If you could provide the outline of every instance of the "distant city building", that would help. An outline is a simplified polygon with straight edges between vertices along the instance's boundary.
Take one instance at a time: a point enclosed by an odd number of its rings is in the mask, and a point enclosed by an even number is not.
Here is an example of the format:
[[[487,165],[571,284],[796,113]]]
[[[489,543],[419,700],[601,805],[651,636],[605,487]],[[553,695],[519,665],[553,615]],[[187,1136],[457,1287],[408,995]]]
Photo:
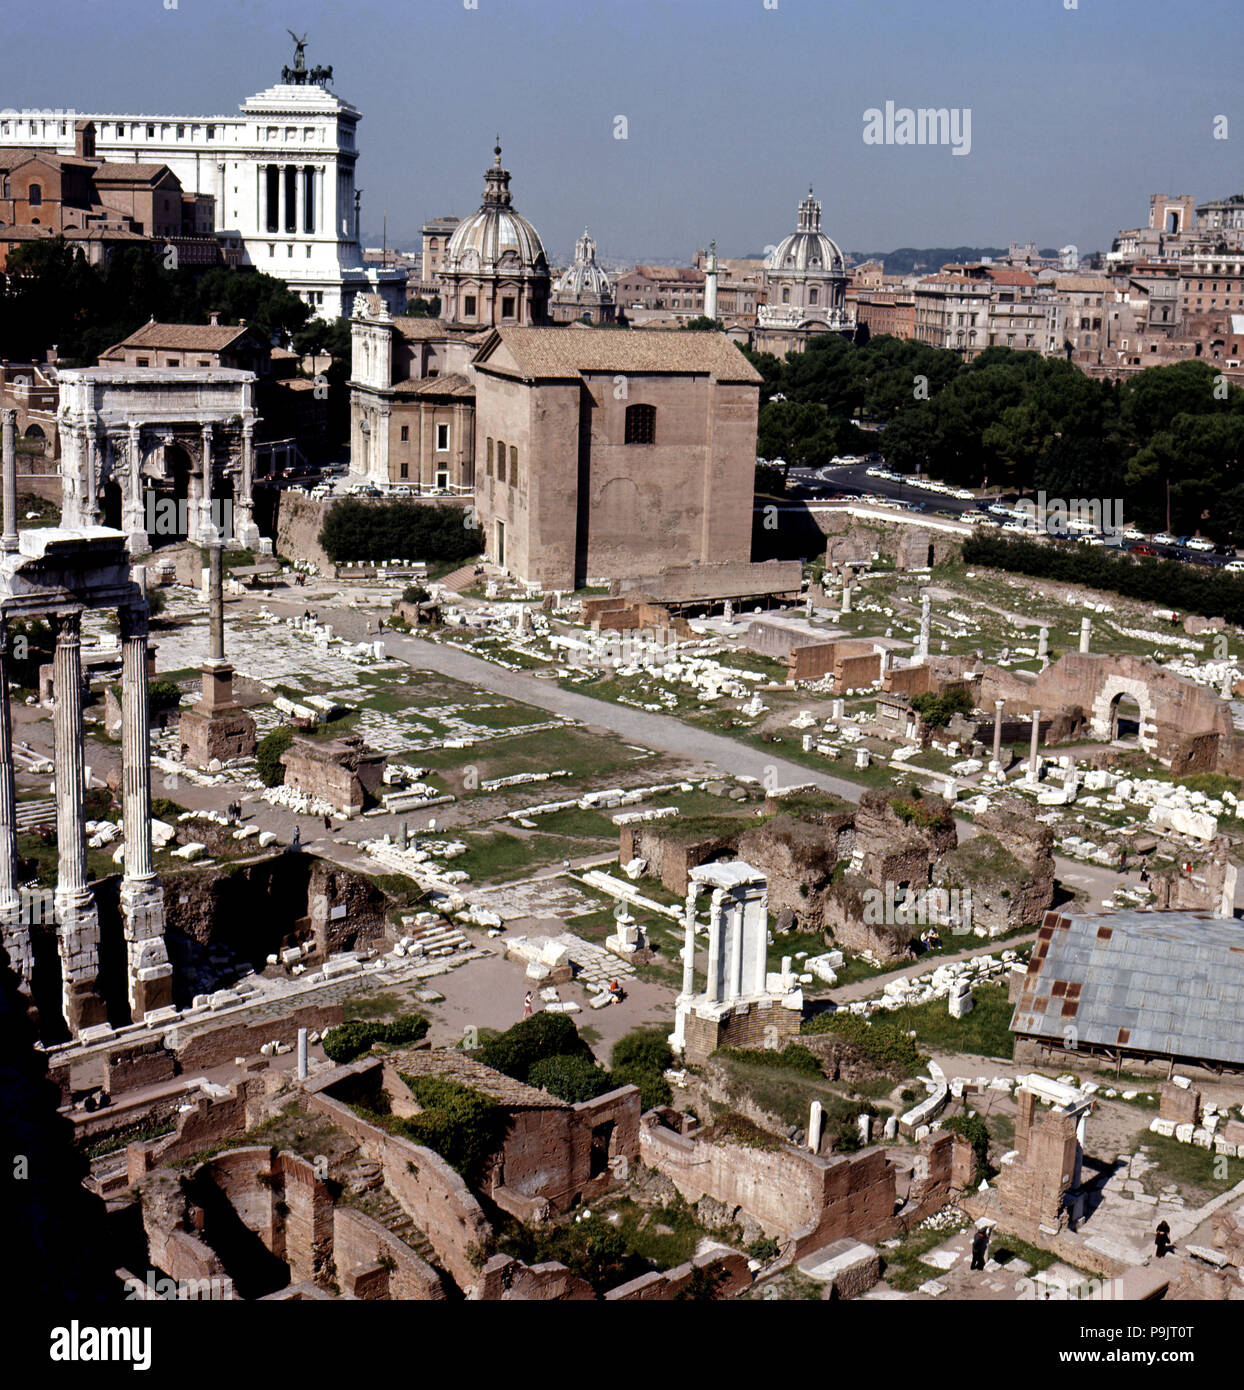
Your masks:
[[[846,305],[847,277],[845,259],[837,244],[821,230],[821,205],[810,188],[807,197],[799,203],[796,231],[788,236],[765,258],[764,301],[758,307],[753,343],[755,349],[782,355],[805,348],[810,337],[829,332],[853,334],[857,326]]]
[[[616,310],[613,287],[608,276],[596,260],[596,244],[585,227],[583,235],[576,242],[574,261],[553,284],[550,313],[555,322],[579,320],[600,324],[614,322]]]
[[[92,264],[104,262],[116,246],[152,244],[176,247],[180,264],[209,265],[220,262],[220,249],[214,234],[214,199],[209,195],[185,194],[178,178],[166,165],[157,163],[106,163],[95,156],[94,124],[84,120],[75,122],[74,153],[66,156],[43,149],[0,149],[0,267],[15,246],[60,235],[71,244],[81,247]]]
[[[214,230],[227,257],[281,278],[323,318],[349,314],[356,293],[377,292],[398,312],[405,306],[405,272],[365,266],[359,240],[359,195],[354,182],[359,110],[326,90],[332,71],[297,66],[285,69],[282,82],[246,100],[237,115],[76,114],[72,111],[44,110],[0,113],[0,150],[44,147],[61,156],[75,154],[76,127],[84,121],[93,126],[96,156],[111,163],[168,167],[180,182],[181,190],[214,198]]]

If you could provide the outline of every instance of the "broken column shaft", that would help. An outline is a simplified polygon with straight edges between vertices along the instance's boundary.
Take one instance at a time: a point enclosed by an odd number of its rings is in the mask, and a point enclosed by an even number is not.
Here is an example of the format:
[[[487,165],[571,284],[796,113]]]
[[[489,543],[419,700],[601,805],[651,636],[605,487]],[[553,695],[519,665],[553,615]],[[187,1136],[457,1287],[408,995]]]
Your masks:
[[[224,646],[223,567],[223,544],[216,538],[209,546],[209,575],[210,641],[209,660],[222,663],[225,659]]]

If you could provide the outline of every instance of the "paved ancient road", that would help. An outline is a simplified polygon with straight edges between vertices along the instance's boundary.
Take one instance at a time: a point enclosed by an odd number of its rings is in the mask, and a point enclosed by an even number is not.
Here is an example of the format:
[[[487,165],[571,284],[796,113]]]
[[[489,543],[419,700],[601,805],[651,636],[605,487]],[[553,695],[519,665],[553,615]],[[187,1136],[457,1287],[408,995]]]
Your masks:
[[[814,784],[850,802],[858,801],[864,789],[860,784],[808,768],[711,731],[697,729],[674,718],[592,698],[522,672],[512,672],[451,646],[386,630],[383,635],[387,652],[408,662],[414,669],[425,669],[610,732],[629,743],[715,766],[725,774],[750,776],[782,785]],[[1092,907],[1125,882],[1136,882],[1136,874],[1121,875],[1101,866],[1088,865],[1056,856],[1056,871],[1063,886],[1087,893]],[[332,624],[334,632],[360,641],[369,636],[367,615],[356,609],[336,606],[329,595],[316,592],[317,613]],[[272,612],[297,611],[307,607],[302,596],[287,602],[271,596],[263,601]],[[976,833],[971,821],[957,820],[961,841]]]

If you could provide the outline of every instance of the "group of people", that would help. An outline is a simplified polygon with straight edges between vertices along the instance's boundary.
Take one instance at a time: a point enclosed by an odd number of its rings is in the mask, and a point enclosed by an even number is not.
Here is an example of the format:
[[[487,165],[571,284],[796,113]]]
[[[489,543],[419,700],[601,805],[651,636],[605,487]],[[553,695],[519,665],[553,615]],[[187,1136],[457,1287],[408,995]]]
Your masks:
[[[242,816],[242,806],[240,800],[229,803],[227,809],[227,816],[230,824],[234,824],[241,820]]]

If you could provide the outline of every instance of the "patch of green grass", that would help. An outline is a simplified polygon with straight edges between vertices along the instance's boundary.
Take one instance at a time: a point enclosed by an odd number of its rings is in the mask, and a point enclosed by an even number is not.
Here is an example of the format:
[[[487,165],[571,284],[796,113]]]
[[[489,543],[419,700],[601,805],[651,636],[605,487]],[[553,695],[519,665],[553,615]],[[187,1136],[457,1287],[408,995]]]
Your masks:
[[[923,1050],[970,1054],[1008,1060],[1013,1057],[1013,1038],[1009,1025],[1015,1006],[1008,1001],[1006,988],[984,983],[973,987],[974,1007],[964,1018],[956,1019],[949,1015],[945,999],[901,1008],[885,1015],[886,1020],[901,1030],[915,1030],[917,1043]]]
[[[1031,1244],[1015,1236],[1001,1233],[992,1240],[989,1252],[990,1257],[1004,1264],[1010,1262],[999,1259],[1000,1255],[1007,1254],[1030,1264],[1033,1274],[1049,1268],[1058,1261],[1059,1257],[1053,1253]]]
[[[470,846],[467,853],[453,860],[452,867],[466,871],[476,883],[514,879],[561,860],[579,857],[583,854],[583,844],[565,838],[533,833],[521,837],[504,831],[482,834],[469,834],[461,838]]]
[[[1142,1181],[1148,1194],[1156,1195],[1164,1185],[1174,1181],[1185,1195],[1203,1201],[1227,1191],[1244,1179],[1244,1160],[1227,1158],[1195,1145],[1183,1143],[1172,1137],[1147,1132],[1142,1147],[1147,1158],[1158,1165],[1144,1173]]]
[[[401,1012],[405,1006],[397,995],[389,993],[382,993],[373,995],[356,995],[347,997],[343,1002],[343,1021],[368,1020],[383,1020]]]

